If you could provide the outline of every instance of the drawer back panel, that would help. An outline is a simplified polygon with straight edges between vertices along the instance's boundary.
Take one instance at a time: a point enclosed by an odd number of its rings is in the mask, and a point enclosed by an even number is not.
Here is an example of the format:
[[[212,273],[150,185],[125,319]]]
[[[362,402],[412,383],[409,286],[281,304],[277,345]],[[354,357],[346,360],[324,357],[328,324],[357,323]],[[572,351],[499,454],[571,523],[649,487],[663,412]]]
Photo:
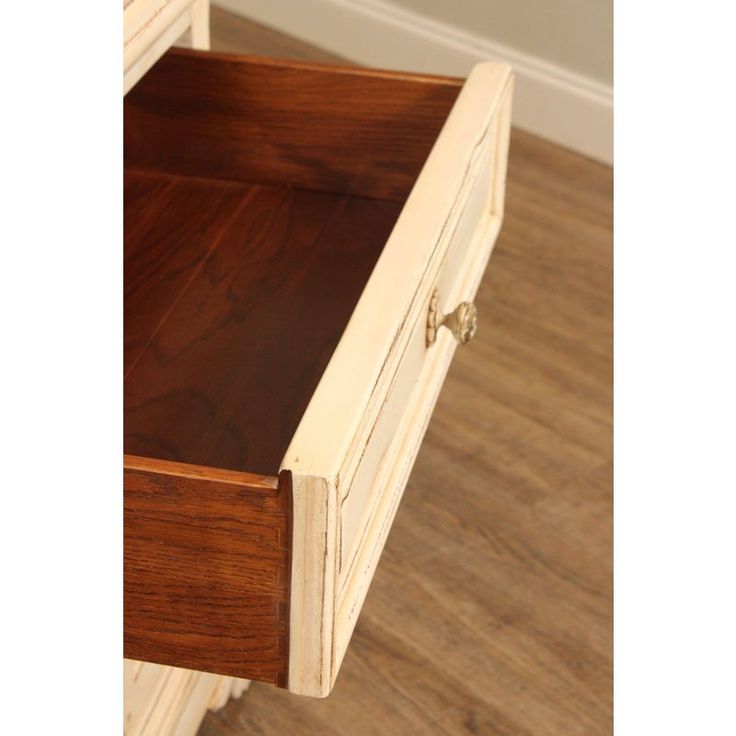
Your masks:
[[[180,174],[295,187],[405,201],[462,86],[456,79],[248,58],[172,48],[124,99],[125,166],[160,170]]]

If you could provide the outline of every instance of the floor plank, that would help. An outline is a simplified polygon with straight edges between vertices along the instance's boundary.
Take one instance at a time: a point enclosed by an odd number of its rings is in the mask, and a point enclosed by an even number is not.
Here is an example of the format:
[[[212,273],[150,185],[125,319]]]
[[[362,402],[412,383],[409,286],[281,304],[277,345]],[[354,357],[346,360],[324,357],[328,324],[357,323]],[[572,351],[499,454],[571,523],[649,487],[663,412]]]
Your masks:
[[[234,736],[238,734],[350,734],[354,736],[416,734],[606,734],[612,729],[612,170],[514,129],[509,168],[506,221],[476,301],[480,316],[477,340],[457,353],[332,695],[323,701],[303,698],[254,683],[246,695],[205,719],[199,736]],[[290,42],[245,21],[224,41],[214,25],[213,47],[226,41],[231,49],[283,55]],[[292,47],[303,59],[322,52]]]

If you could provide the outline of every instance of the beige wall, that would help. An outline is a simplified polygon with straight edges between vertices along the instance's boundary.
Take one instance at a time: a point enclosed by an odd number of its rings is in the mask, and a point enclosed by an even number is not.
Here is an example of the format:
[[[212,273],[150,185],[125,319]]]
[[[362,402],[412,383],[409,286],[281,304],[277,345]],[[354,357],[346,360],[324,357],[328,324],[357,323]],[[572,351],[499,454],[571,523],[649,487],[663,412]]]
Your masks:
[[[215,3],[351,60],[366,66],[460,76],[466,75],[474,64],[492,59],[512,64],[515,74],[513,125],[608,164],[612,159],[613,100],[612,87],[612,0],[277,0],[211,0]]]
[[[391,0],[393,4],[464,30],[558,65],[606,84],[612,84],[612,66],[613,0]]]

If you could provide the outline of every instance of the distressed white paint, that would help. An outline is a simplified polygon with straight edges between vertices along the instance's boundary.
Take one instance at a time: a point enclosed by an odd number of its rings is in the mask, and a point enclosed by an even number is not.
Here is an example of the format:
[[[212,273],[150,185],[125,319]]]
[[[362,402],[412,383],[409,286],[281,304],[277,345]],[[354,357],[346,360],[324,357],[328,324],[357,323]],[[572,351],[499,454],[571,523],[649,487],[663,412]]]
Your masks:
[[[128,92],[154,63],[188,30],[191,47],[199,49],[208,49],[210,44],[209,35],[209,0],[134,0],[124,7],[124,95]]]
[[[229,697],[239,697],[248,685],[248,681],[235,678],[177,668],[146,662],[124,660],[124,709],[125,719],[124,730],[125,736],[195,736],[208,709],[217,709],[225,705]]]
[[[449,311],[457,301],[472,299],[500,226],[507,155],[512,77],[510,69],[502,63],[478,64],[467,81],[415,185],[281,463],[294,477],[294,506],[289,689],[302,695],[325,696],[331,689],[435,401],[455,347],[446,329],[430,349],[423,343],[430,294],[439,287],[442,307]]]

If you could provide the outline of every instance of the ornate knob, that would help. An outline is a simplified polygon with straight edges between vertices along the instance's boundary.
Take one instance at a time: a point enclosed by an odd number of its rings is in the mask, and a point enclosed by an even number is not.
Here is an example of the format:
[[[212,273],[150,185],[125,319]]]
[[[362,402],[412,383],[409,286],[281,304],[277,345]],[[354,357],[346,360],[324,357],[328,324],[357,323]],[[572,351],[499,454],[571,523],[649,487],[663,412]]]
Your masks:
[[[428,316],[426,341],[428,347],[436,341],[437,332],[441,326],[448,327],[459,344],[464,345],[474,338],[477,327],[477,310],[473,302],[462,302],[449,314],[441,315],[439,307],[439,298],[436,290],[431,298]]]

